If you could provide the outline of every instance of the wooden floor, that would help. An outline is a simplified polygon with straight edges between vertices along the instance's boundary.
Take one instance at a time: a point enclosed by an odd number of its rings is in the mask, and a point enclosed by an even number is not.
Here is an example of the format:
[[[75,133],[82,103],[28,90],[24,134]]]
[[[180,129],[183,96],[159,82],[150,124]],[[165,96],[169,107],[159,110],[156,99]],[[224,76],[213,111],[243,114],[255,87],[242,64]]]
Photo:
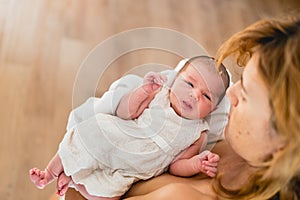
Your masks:
[[[150,27],[160,27],[174,30],[191,38],[203,46],[209,54],[213,55],[220,44],[231,35],[258,19],[277,15],[291,8],[300,8],[300,2],[295,0],[148,0],[5,0],[0,0],[0,126],[1,135],[0,144],[0,200],[39,200],[48,199],[54,191],[55,187],[54,183],[42,191],[35,188],[28,179],[28,170],[35,166],[44,168],[49,160],[56,152],[59,142],[64,135],[68,114],[72,108],[73,88],[81,64],[85,58],[96,45],[121,32],[137,28]],[[111,82],[134,67],[149,63],[155,63],[173,67],[181,57],[165,50],[141,49],[122,55],[118,59],[113,61],[109,68],[101,78],[95,95],[101,95]],[[82,98],[95,94],[94,90],[81,91]],[[238,72],[233,71],[234,79],[238,77]],[[122,48],[120,44],[115,46],[116,50]],[[169,39],[161,37],[162,41]],[[90,81],[87,77],[86,84]]]

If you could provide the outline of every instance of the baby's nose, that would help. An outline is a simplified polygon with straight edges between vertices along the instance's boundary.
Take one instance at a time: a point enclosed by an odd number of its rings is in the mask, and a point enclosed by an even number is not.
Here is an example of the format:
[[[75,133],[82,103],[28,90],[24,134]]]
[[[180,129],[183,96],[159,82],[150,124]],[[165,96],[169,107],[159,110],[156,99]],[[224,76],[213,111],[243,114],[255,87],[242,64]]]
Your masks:
[[[198,101],[199,100],[198,95],[194,92],[190,92],[189,94],[190,98],[196,101]]]

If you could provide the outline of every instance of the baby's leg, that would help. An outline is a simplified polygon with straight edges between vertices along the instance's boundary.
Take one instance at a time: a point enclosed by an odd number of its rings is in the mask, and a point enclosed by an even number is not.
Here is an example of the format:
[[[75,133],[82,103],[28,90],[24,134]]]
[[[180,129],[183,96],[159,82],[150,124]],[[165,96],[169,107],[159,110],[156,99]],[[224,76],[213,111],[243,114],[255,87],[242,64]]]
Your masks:
[[[51,182],[56,178],[57,178],[59,174],[63,172],[63,168],[62,163],[60,158],[57,153],[49,163],[45,170],[43,171],[37,168],[34,168],[29,171],[30,178],[32,182],[36,185],[37,188],[41,189]]]
[[[119,197],[99,197],[90,195],[86,190],[84,186],[80,184],[75,184],[74,182],[74,185],[79,192],[86,198],[90,200],[118,200],[121,198]]]

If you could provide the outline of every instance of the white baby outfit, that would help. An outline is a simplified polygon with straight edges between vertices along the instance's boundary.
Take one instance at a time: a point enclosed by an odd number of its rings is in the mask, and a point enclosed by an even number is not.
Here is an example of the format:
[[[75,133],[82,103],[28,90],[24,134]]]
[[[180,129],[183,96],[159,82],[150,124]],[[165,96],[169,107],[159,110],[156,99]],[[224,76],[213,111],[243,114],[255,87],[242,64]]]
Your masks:
[[[69,129],[60,145],[58,152],[63,164],[65,172],[68,176],[72,175],[73,182],[84,185],[88,193],[92,195],[110,197],[122,195],[127,191],[133,182],[142,179],[147,179],[160,174],[164,172],[172,161],[180,152],[188,147],[196,141],[200,136],[201,132],[209,128],[205,120],[188,120],[178,116],[170,106],[169,97],[169,89],[164,87],[155,97],[139,118],[135,120],[124,120],[110,114],[99,113],[92,117],[83,121]]]
[[[165,88],[156,96],[149,106],[137,120],[133,121],[125,121],[114,116],[117,107],[122,97],[127,93],[142,84],[144,78],[134,75],[126,75],[113,83],[107,92],[105,92],[101,98],[92,97],[71,112],[68,120],[67,131],[63,140],[60,145],[58,152],[62,160],[66,175],[71,175],[76,183],[84,184],[89,194],[103,196],[120,196],[129,188],[132,183],[140,179],[145,179],[162,173],[177,154],[195,141],[200,136],[200,132],[207,129],[208,137],[208,144],[213,144],[219,139],[223,138],[223,132],[224,128],[227,123],[230,104],[227,97],[224,97],[216,109],[202,121],[196,120],[186,120],[176,115],[170,106],[168,98],[168,90]],[[171,87],[176,75],[184,65],[186,61],[183,60],[174,70],[167,70],[160,73],[167,76],[168,81],[167,86]]]

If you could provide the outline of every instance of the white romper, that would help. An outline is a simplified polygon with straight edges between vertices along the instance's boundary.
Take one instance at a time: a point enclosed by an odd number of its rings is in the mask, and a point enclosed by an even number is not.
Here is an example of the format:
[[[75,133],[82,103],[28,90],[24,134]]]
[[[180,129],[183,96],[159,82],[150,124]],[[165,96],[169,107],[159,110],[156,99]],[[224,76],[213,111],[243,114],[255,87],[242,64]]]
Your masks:
[[[205,120],[189,120],[178,116],[170,106],[169,97],[169,89],[164,87],[155,97],[139,118],[135,120],[123,120],[113,115],[100,113],[81,122],[68,131],[60,145],[58,152],[63,164],[66,175],[71,176],[75,183],[84,185],[88,193],[92,195],[107,197],[120,196],[124,194],[136,180],[147,179],[160,174],[164,172],[172,161],[178,154],[196,141],[200,136],[201,132],[209,128]]]

